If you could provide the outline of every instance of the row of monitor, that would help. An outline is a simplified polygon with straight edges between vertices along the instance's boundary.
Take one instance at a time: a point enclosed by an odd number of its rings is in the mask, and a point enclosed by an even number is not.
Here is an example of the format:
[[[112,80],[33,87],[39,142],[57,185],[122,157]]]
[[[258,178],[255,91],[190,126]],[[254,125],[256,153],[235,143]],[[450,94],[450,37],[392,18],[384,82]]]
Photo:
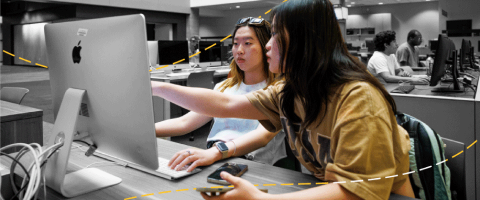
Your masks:
[[[157,40],[158,46],[158,63],[150,63],[152,64],[167,65],[171,65],[179,60],[186,59],[181,62],[176,63],[180,65],[185,64],[189,64],[189,45],[187,40],[183,41],[179,40],[175,41],[167,40]],[[227,61],[228,46],[224,46],[222,42],[216,41],[199,41],[199,49],[201,53],[198,55],[199,59],[200,65],[213,66],[221,66],[223,61]],[[207,50],[204,50],[207,48],[211,46],[213,46]]]
[[[466,40],[462,40],[462,48],[458,51],[455,47],[455,45],[452,40],[445,36],[440,34],[438,37],[437,44],[435,50],[435,55],[430,82],[430,86],[436,86],[441,79],[442,79],[448,71],[452,77],[446,80],[451,80],[453,84],[453,88],[449,86],[441,87],[437,87],[431,91],[434,92],[465,92],[461,88],[458,80],[459,76],[459,69],[462,73],[465,70],[463,66],[466,64],[470,65],[470,68],[477,69],[474,63],[474,50],[472,46],[470,41]],[[458,60],[458,54],[460,54],[460,60]]]

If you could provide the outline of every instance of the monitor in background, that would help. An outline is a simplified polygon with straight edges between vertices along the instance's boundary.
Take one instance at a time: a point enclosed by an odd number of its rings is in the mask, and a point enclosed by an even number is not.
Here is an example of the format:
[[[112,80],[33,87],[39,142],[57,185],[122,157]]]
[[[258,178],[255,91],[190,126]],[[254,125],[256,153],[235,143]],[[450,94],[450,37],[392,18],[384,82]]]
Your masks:
[[[156,41],[147,41],[148,49],[149,62],[150,66],[156,67],[155,66],[160,63],[158,63],[158,42]]]
[[[471,48],[471,44],[469,40],[462,39],[462,43],[460,51],[460,57],[459,66],[459,70],[462,72],[464,72],[464,65],[470,65],[470,56],[469,58]]]
[[[429,40],[429,44],[430,50],[433,52],[431,53],[435,53],[437,48],[438,48],[438,40]]]
[[[437,87],[432,90],[432,92],[464,92],[460,87],[457,78],[458,78],[457,61],[457,51],[455,50],[455,46],[453,42],[445,36],[439,34],[438,41],[438,46],[436,50],[434,62],[432,69],[432,72],[430,82],[430,86],[436,86],[440,80],[444,77],[446,70],[446,65],[451,65],[451,73],[453,84],[453,88],[450,87],[450,83],[447,87]]]
[[[375,50],[375,45],[373,41],[374,40],[365,40],[366,46],[368,50],[368,52],[374,52]]]
[[[222,58],[222,53],[221,46],[222,46],[221,42],[217,41],[200,41],[199,44],[199,49],[201,53],[199,54],[200,58],[200,63],[199,63],[201,67],[220,66],[221,66]]]
[[[188,41],[186,40],[170,41],[172,40],[159,40],[158,42],[159,64],[162,66],[168,65],[170,69],[183,69],[190,68],[189,61],[189,50]]]
[[[145,21],[143,14],[123,16],[49,24],[45,26],[46,45],[49,58],[49,70],[55,120],[54,127],[48,143],[49,146],[61,141],[65,144],[47,163],[45,174],[48,186],[66,197],[73,197],[106,187],[120,183],[121,179],[96,168],[87,168],[67,174],[66,171],[74,134],[88,135],[99,154],[130,165],[140,165],[152,169],[158,169],[157,145],[155,133],[150,75],[147,67],[148,63]]]

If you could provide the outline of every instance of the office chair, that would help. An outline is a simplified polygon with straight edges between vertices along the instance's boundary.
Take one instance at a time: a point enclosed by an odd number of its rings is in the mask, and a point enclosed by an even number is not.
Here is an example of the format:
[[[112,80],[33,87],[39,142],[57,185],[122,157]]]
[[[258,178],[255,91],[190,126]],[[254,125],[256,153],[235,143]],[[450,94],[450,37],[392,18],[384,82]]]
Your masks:
[[[213,81],[215,71],[201,71],[203,72],[198,72],[190,73],[190,74],[187,79],[187,86],[190,87],[199,87],[203,88],[212,89],[214,88],[214,79]],[[194,141],[194,136],[192,131],[189,139],[190,141]]]
[[[24,97],[29,91],[28,89],[19,87],[4,87],[0,89],[0,99],[4,101],[7,101],[13,103],[20,104]]]
[[[466,199],[466,184],[465,180],[466,176],[465,171],[465,154],[460,154],[453,158],[451,157],[462,151],[466,151],[464,143],[449,139],[445,138],[441,138],[445,145],[446,145],[445,150],[445,157],[450,158],[446,164],[450,170],[451,175],[450,186],[451,193],[452,197],[452,200],[462,199]]]

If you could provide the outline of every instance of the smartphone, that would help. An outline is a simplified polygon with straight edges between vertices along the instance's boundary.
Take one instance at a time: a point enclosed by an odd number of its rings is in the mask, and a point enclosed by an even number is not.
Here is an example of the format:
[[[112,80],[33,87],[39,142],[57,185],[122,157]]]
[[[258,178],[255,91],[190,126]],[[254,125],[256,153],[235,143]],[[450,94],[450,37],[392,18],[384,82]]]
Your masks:
[[[225,163],[211,174],[207,177],[207,182],[212,183],[214,183],[224,185],[229,185],[231,184],[224,180],[220,177],[220,173],[223,171],[225,171],[231,174],[231,175],[239,177],[248,170],[248,166],[243,164],[231,163]]]
[[[230,187],[228,188],[196,188],[196,191],[201,192],[215,192],[222,193],[227,192],[235,188]],[[258,189],[263,192],[268,193],[268,189]]]

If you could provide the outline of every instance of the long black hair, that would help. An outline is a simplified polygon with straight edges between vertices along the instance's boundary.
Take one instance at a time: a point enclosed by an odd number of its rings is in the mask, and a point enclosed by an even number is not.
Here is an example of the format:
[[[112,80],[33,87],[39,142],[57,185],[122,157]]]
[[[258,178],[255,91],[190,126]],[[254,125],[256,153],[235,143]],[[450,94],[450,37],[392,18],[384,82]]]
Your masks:
[[[280,101],[282,110],[286,117],[293,122],[301,122],[303,130],[314,122],[320,124],[326,113],[329,102],[329,97],[339,86],[352,81],[366,81],[379,89],[391,106],[393,111],[397,112],[395,102],[380,82],[368,72],[366,66],[348,52],[346,45],[343,39],[333,7],[329,0],[290,0],[275,7],[272,11],[271,18],[274,30],[278,36],[276,38],[279,50],[280,58],[279,68],[281,72],[281,76],[285,81],[285,85],[281,92],[281,97]],[[295,99],[301,100],[305,114],[305,118],[302,123],[300,119],[294,112],[294,103]]]

